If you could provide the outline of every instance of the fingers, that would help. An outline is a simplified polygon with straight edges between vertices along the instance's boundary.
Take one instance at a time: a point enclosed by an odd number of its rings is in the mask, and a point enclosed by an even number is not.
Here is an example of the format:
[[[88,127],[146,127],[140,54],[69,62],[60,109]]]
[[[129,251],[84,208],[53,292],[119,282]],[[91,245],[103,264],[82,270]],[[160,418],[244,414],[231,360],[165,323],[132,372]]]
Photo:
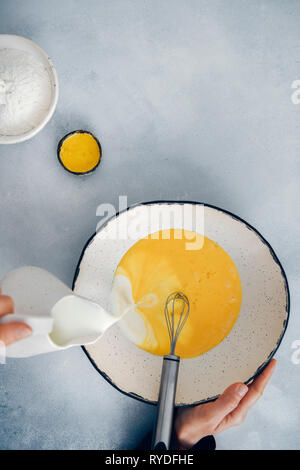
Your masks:
[[[8,345],[20,340],[24,339],[29,336],[30,336],[32,332],[31,328],[27,325],[23,323],[17,322],[12,322],[6,324],[0,325],[0,341],[3,341],[5,345]]]
[[[4,342],[5,346],[15,342],[26,338],[26,337],[30,336],[32,332],[31,328],[27,325],[23,323],[17,322],[11,322],[6,324],[0,325],[0,341]],[[1,295],[1,288],[0,291],[0,317],[8,314],[12,314],[14,311],[14,305],[13,301],[11,297],[5,295]]]
[[[234,426],[241,424],[246,416],[249,410],[262,394],[267,384],[271,377],[277,363],[273,359],[260,375],[254,379],[249,387],[242,383],[237,383],[228,387],[216,401],[184,410],[178,413],[175,423],[175,427],[179,444],[186,448],[188,448],[195,444],[200,438],[210,434],[216,434]]]
[[[216,425],[220,423],[224,418],[236,408],[237,408],[243,398],[248,392],[248,388],[245,384],[241,383],[235,383],[237,384],[230,385],[217,400],[213,403],[211,403],[211,412],[215,419]]]
[[[248,412],[251,407],[255,404],[262,395],[266,386],[270,379],[275,369],[277,361],[273,358],[270,362],[257,378],[255,378],[252,383],[249,387],[249,391],[241,404],[241,406],[246,413]]]
[[[6,315],[14,312],[14,304],[12,298],[8,296],[2,295],[0,295],[0,316]]]
[[[263,392],[273,373],[276,366],[276,360],[272,359],[268,365],[259,376],[255,378],[251,384],[247,393],[244,398],[240,401],[239,405],[225,417],[218,427],[216,431],[218,433],[223,431],[233,426],[239,425],[243,422],[246,417],[249,410],[258,400],[262,396]]]
[[[262,391],[263,392],[273,373],[275,369],[277,362],[277,360],[273,358],[261,373],[254,379],[252,384],[251,387],[256,388]]]
[[[215,433],[215,430],[228,414],[237,407],[242,399],[248,391],[248,387],[241,383],[236,383],[227,388],[219,398],[214,402],[208,403],[203,405],[199,405],[191,409],[185,410],[177,415],[175,426],[178,440],[181,446],[188,448],[195,444],[198,440],[207,435]]]

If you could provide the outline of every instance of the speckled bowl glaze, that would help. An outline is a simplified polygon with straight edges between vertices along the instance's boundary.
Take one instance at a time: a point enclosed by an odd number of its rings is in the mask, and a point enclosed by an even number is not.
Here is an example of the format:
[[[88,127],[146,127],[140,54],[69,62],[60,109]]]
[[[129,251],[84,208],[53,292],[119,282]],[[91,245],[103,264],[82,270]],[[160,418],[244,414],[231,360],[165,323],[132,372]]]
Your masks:
[[[162,202],[158,201],[134,206],[112,218],[87,243],[80,258],[75,275],[73,287],[76,293],[98,302],[106,309],[110,309],[110,291],[115,270],[123,255],[138,239],[149,234],[149,228],[143,226],[143,222],[150,211],[162,216],[162,220],[167,221],[170,212],[181,211],[183,207],[192,211],[197,218],[197,210],[202,206],[204,213],[204,234],[221,245],[231,257],[237,266],[242,283],[243,295],[241,310],[237,321],[230,333],[220,344],[203,355],[190,359],[181,360],[176,398],[176,405],[181,406],[201,403],[215,399],[229,385],[237,381],[248,382],[265,367],[278,348],[286,329],[289,315],[289,293],[287,280],[280,262],[269,244],[254,228],[238,217],[226,211],[209,205],[193,202]],[[132,343],[122,334],[119,325],[114,325],[100,340],[84,349],[96,369],[113,385],[125,394],[147,402],[156,403],[158,395],[162,362],[162,358],[145,352]],[[133,238],[125,237],[121,240],[114,236],[115,226],[121,227],[128,222],[128,218],[143,227],[139,237]],[[151,227],[151,232],[164,228],[191,228],[185,221],[181,227],[169,221],[163,226]]]

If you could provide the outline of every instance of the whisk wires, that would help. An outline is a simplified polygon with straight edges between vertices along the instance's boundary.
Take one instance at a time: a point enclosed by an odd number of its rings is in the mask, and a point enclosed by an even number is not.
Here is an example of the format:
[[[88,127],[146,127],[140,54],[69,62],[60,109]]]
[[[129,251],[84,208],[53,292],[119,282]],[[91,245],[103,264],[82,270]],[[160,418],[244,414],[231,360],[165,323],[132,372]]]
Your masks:
[[[186,295],[180,292],[174,292],[169,295],[166,301],[164,313],[170,340],[170,354],[174,354],[178,338],[187,320],[189,313],[190,308],[189,301]],[[181,306],[178,308],[175,306]]]

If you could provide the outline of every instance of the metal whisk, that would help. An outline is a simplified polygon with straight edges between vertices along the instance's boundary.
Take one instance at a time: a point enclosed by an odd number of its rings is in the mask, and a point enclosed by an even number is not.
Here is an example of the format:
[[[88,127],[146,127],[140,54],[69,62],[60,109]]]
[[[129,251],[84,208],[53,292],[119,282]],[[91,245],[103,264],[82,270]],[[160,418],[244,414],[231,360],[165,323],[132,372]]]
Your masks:
[[[170,354],[164,356],[158,402],[157,417],[153,435],[152,448],[156,450],[169,450],[173,422],[174,406],[180,358],[180,357],[174,354],[178,338],[188,318],[190,308],[188,298],[182,292],[174,292],[167,297],[164,313],[170,340]]]

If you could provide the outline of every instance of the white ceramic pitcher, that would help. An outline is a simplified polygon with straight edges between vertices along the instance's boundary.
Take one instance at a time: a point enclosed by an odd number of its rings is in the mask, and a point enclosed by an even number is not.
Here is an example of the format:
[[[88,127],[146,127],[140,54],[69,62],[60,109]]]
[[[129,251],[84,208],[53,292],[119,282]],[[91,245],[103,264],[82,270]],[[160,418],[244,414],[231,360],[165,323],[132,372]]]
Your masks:
[[[50,273],[38,267],[27,266],[10,271],[0,282],[2,294],[11,296],[14,302],[14,313],[0,317],[0,324],[16,321],[26,322],[32,329],[32,335],[26,338],[6,347],[6,357],[26,357],[67,348],[76,345],[90,344],[94,342],[111,326],[119,320],[106,312],[101,306],[85,298],[75,295],[71,289]]]

